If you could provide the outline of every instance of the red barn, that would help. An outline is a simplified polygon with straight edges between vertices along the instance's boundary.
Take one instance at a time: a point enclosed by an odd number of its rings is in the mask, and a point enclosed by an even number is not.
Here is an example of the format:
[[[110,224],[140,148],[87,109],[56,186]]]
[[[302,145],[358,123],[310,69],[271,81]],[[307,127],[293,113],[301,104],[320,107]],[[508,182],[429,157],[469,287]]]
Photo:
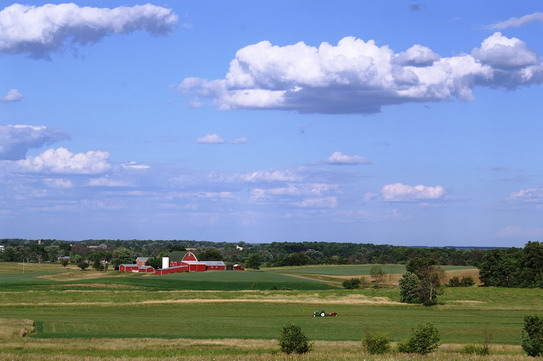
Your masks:
[[[119,267],[119,271],[124,272],[148,273],[154,273],[155,269],[151,266],[139,266],[136,264],[121,264]]]

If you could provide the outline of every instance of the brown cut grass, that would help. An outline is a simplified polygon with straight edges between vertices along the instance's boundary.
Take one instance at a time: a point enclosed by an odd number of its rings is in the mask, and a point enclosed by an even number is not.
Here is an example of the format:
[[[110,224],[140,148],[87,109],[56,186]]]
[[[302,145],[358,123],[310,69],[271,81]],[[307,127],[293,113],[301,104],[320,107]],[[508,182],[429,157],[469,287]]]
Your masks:
[[[372,297],[361,294],[337,295],[328,296],[324,298],[317,294],[298,294],[294,295],[276,294],[271,293],[265,294],[257,294],[245,293],[236,298],[195,298],[175,299],[153,300],[122,302],[57,302],[7,303],[2,305],[11,307],[18,306],[45,306],[52,307],[75,306],[109,306],[130,305],[128,306],[151,304],[199,304],[206,303],[210,304],[223,303],[266,303],[283,304],[287,303],[292,304],[322,304],[324,300],[327,304],[348,305],[354,304],[365,305],[371,304],[380,305],[401,305],[407,307],[411,305],[390,300],[388,297]]]
[[[129,338],[127,339],[13,339],[0,345],[0,360],[66,361],[79,360],[123,361],[188,360],[215,360],[219,361],[236,360],[242,361],[247,360],[267,361],[276,360],[312,360],[316,361],[335,360],[356,361],[360,360],[375,361],[403,361],[426,360],[449,361],[465,360],[470,361],[494,360],[499,361],[526,361],[534,359],[522,354],[521,346],[505,345],[491,345],[491,355],[485,357],[462,354],[463,345],[455,344],[441,345],[437,351],[427,356],[393,353],[382,355],[369,355],[363,349],[360,341],[315,341],[311,352],[304,355],[287,355],[280,353],[277,340],[247,339],[169,339]],[[107,353],[121,355],[125,352],[134,354],[130,356],[111,356]],[[164,351],[169,352],[168,356],[160,355]],[[24,350],[23,355],[16,351]]]
[[[0,339],[18,337],[23,337],[30,333],[35,332],[35,328],[34,321],[25,319],[0,319]]]

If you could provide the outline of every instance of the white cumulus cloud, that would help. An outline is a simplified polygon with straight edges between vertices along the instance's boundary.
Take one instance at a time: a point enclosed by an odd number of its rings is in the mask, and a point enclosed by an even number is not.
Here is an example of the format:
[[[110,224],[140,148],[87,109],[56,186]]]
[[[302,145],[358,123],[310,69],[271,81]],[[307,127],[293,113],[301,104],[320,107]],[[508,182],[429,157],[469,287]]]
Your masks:
[[[75,44],[84,45],[97,42],[107,35],[128,33],[141,30],[156,34],[162,34],[171,30],[177,21],[177,17],[170,9],[149,4],[126,7],[107,8],[87,7],[81,7],[73,3],[63,4],[46,4],[42,6],[30,6],[19,4],[13,4],[0,11],[0,52],[17,54],[26,53],[35,58],[47,57],[50,52]]]
[[[225,141],[219,134],[215,133],[211,133],[209,134],[204,135],[206,136],[199,137],[197,138],[197,142],[201,144],[223,144]]]
[[[336,165],[351,165],[368,164],[372,163],[366,158],[362,156],[356,155],[351,155],[351,156],[343,154],[337,150],[329,157],[325,161],[325,163]]]
[[[191,77],[184,79],[178,88],[183,94],[194,96],[198,99],[211,98],[219,109],[268,109],[293,110],[303,113],[376,113],[385,105],[413,102],[424,102],[454,99],[471,100],[473,88],[477,85],[495,87],[515,88],[521,85],[539,84],[543,81],[543,67],[540,57],[532,51],[519,39],[506,37],[499,33],[495,33],[483,42],[480,48],[474,49],[471,54],[461,54],[450,57],[441,57],[428,48],[417,44],[402,52],[396,53],[387,46],[379,46],[372,40],[366,41],[352,37],[345,37],[335,45],[324,42],[317,47],[300,42],[293,45],[276,46],[266,41],[244,47],[237,52],[224,79],[212,80]]]
[[[16,161],[16,164],[21,171],[28,172],[66,174],[95,174],[104,173],[112,167],[108,161],[110,155],[106,152],[100,151],[90,151],[86,153],[80,153],[74,154],[64,148],[58,148],[56,149],[50,149],[35,157],[29,157],[23,160]]]
[[[0,102],[4,103],[15,102],[22,100],[24,97],[22,93],[20,93],[18,89],[10,89],[5,96],[1,97],[0,98]]]
[[[0,160],[17,160],[24,159],[28,150],[32,148],[39,148],[45,145],[49,145],[62,140],[69,139],[69,136],[60,130],[50,129],[44,126],[20,125],[8,125],[6,126],[0,126]]]
[[[445,193],[443,186],[429,186],[421,185],[411,186],[398,183],[382,186],[381,192],[384,200],[391,202],[399,202],[422,201],[442,199]]]
[[[530,14],[520,17],[513,17],[505,21],[494,24],[488,27],[492,29],[498,30],[513,27],[519,27],[534,22],[543,22],[543,12],[535,12],[537,13]]]

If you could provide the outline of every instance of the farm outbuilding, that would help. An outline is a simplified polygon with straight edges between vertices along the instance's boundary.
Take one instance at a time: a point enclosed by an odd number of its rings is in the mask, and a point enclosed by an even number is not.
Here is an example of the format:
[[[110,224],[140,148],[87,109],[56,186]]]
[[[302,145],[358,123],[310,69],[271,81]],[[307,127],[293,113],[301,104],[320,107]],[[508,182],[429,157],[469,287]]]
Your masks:
[[[119,266],[119,271],[124,272],[149,273],[154,273],[155,269],[151,266],[140,266],[137,264],[122,264],[120,265]]]

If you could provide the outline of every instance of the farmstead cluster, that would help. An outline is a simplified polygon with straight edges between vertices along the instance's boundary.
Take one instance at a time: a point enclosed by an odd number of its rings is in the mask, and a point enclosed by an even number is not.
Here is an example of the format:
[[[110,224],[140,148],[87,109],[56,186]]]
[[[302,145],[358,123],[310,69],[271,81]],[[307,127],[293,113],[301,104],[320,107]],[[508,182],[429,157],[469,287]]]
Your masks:
[[[152,273],[160,275],[182,272],[194,272],[217,271],[222,271],[226,270],[226,264],[222,261],[199,261],[194,253],[190,252],[173,251],[168,257],[162,257],[162,268],[156,269],[154,267],[146,265],[148,258],[144,257],[138,257],[135,264],[121,264],[119,267],[119,271],[123,272]],[[242,270],[245,268],[241,265],[237,264],[233,266],[233,270]]]

